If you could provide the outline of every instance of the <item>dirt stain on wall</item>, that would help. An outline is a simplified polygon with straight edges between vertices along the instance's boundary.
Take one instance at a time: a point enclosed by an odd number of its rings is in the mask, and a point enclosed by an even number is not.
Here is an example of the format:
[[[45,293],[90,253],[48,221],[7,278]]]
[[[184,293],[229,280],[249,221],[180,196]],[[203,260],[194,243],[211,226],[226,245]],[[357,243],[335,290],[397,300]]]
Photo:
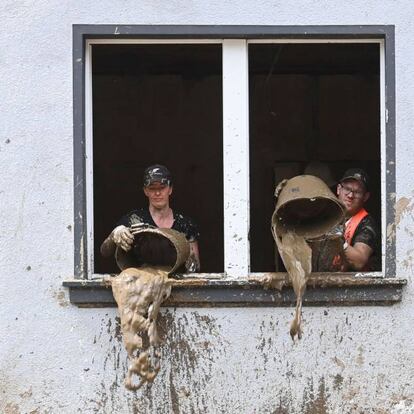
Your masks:
[[[414,208],[414,203],[412,203],[412,200],[406,197],[402,197],[395,203],[395,218],[393,223],[388,224],[387,229],[387,239],[390,240],[395,238],[396,229],[397,229],[400,223],[402,218],[407,214],[411,213]]]
[[[9,403],[5,406],[4,410],[4,414],[19,414],[21,413],[20,409],[18,405],[14,403]]]
[[[304,414],[328,414],[328,393],[327,389],[325,385],[325,380],[323,376],[319,381],[317,393],[315,393],[312,381],[308,389],[305,393],[305,403],[303,409]],[[306,394],[309,396],[306,399]]]
[[[65,292],[61,290],[60,290],[56,292],[53,292],[53,296],[57,301],[60,307],[66,307],[69,305],[69,301],[67,299],[65,295]]]
[[[405,197],[401,197],[397,202],[395,208],[395,222],[396,226],[398,226],[403,216],[413,211],[414,205],[414,204],[410,204],[412,200]]]

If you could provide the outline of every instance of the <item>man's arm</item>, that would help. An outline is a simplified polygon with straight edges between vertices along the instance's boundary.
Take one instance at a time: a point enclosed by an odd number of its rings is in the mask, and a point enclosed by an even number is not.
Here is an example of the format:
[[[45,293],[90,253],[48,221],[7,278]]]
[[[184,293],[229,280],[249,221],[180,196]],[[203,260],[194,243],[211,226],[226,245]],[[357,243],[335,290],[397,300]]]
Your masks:
[[[353,244],[344,249],[344,254],[346,262],[345,267],[346,270],[354,270],[359,271],[364,269],[369,262],[370,259],[376,249],[377,244],[378,234],[375,222],[372,216],[368,215],[361,221],[356,230],[353,240]]]
[[[200,262],[199,253],[198,242],[196,241],[192,241],[194,242],[189,242],[190,249],[190,253],[188,258],[185,264],[186,271],[189,273],[199,272],[200,268]]]
[[[373,249],[366,244],[361,242],[358,242],[353,246],[348,245],[344,251],[344,255],[346,260],[348,264],[350,269],[346,270],[356,270],[358,271],[363,269],[367,265],[370,258],[373,253]]]
[[[194,255],[193,256],[196,262],[196,270],[194,271],[199,271],[200,269],[200,259],[198,242],[196,241],[192,242],[190,242],[190,255]]]
[[[109,257],[113,255],[115,253],[116,245],[113,240],[112,237],[112,232],[104,241],[101,245],[100,248],[100,252],[103,257]]]
[[[125,251],[129,251],[132,247],[134,241],[134,237],[126,226],[121,225],[116,227],[106,239],[105,239],[100,248],[100,251],[103,257],[109,257],[114,254],[116,247],[119,246]]]

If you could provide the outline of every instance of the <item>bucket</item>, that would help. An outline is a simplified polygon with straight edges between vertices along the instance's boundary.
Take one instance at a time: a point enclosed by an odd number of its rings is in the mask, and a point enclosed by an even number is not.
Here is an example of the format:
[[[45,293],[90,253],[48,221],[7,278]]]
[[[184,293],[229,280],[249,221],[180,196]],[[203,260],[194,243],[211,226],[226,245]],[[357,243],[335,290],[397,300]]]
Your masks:
[[[343,222],[344,218],[344,209],[342,205],[325,183],[320,179],[311,175],[301,175],[288,180],[282,189],[278,197],[275,210],[272,216],[272,230],[274,235],[289,231],[293,231],[298,235],[310,239],[322,237],[337,225]]]
[[[169,268],[168,273],[172,273],[178,269],[185,263],[189,256],[190,252],[190,246],[184,234],[172,229],[149,228],[145,228],[134,232],[135,241],[133,247],[130,251],[126,252],[118,246],[115,253],[116,262],[121,271],[130,267],[139,267],[144,264],[148,265],[165,267]]]

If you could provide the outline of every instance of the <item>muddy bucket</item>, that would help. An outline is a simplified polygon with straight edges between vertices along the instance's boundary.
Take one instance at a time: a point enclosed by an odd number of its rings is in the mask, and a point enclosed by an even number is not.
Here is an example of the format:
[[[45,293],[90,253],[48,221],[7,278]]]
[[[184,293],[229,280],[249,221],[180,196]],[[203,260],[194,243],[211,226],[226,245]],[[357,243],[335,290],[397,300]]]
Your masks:
[[[172,273],[178,269],[185,263],[189,256],[190,252],[190,247],[185,235],[172,229],[146,228],[134,232],[135,240],[133,247],[130,251],[126,252],[122,249],[118,247],[115,253],[115,257],[118,267],[122,270],[131,267],[140,267],[144,264],[154,266],[160,266],[169,268],[168,272]]]
[[[318,238],[323,236],[344,220],[344,210],[343,206],[322,180],[312,175],[301,175],[288,180],[280,192],[272,218],[272,229],[274,234],[283,232],[290,231],[294,231],[297,235],[302,236],[308,239]]]

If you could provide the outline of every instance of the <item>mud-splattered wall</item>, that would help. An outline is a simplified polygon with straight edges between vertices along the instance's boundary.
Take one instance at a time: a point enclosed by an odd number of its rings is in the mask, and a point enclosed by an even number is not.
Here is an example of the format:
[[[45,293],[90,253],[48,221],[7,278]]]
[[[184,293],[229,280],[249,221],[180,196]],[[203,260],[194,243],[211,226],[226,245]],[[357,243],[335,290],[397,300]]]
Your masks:
[[[41,1],[35,3],[4,1],[0,13],[3,24],[0,42],[1,75],[0,148],[0,223],[1,281],[0,300],[0,412],[8,413],[283,413],[409,413],[414,411],[414,344],[411,326],[414,313],[412,279],[414,270],[413,173],[414,88],[413,7],[407,0],[380,4],[376,1],[352,2],[286,1],[279,4],[265,0],[243,4],[233,1],[116,2],[74,2]],[[162,331],[168,334],[162,351],[163,367],[155,384],[141,393],[131,394],[121,386],[127,363],[115,309],[78,309],[68,303],[67,290],[61,287],[63,280],[73,276],[72,27],[73,23],[108,24],[265,24],[269,25],[372,24],[396,24],[397,164],[397,221],[392,229],[397,235],[397,275],[409,279],[401,304],[390,307],[326,308],[305,308],[304,321],[305,334],[301,342],[293,345],[287,333],[293,309],[279,308],[164,309],[161,318]]]

